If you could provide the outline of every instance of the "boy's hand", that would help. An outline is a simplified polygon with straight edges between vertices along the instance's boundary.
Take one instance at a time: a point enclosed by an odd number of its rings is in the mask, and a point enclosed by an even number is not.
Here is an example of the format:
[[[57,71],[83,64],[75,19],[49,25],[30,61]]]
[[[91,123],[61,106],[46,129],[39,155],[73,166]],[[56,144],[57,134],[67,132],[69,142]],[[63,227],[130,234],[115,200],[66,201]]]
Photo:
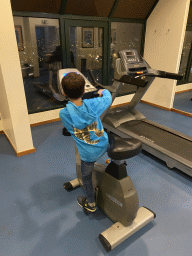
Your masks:
[[[100,96],[101,97],[102,96],[102,92],[106,89],[101,89],[97,92]]]

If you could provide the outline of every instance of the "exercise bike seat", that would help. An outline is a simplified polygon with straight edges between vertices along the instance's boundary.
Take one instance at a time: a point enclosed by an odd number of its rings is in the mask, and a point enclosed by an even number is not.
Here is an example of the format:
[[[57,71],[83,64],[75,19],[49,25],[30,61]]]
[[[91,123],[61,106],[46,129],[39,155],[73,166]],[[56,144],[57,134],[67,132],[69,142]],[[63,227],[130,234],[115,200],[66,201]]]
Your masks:
[[[108,135],[110,147],[107,151],[108,155],[111,159],[118,160],[122,160],[130,158],[135,156],[141,152],[142,148],[142,144],[139,140],[132,138],[122,138],[110,132]]]

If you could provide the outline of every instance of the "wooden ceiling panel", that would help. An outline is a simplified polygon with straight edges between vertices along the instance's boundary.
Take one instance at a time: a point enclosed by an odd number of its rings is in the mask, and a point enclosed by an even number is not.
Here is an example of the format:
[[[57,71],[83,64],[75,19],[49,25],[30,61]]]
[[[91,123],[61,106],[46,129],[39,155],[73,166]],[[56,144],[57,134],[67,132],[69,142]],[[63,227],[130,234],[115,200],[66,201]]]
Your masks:
[[[81,15],[86,16],[91,16],[108,17],[109,14],[112,8],[115,1],[115,0],[73,0],[68,0],[67,3],[65,11],[65,14]]]
[[[37,12],[48,13],[54,13],[58,14],[60,10],[61,4],[61,0],[11,0],[12,10],[17,11]]]
[[[98,11],[99,16],[102,17],[108,17],[114,4],[115,0],[96,0],[95,3],[96,7]]]
[[[114,13],[113,17],[118,18],[132,18],[141,19],[145,19],[148,15],[156,1],[157,0],[120,0],[118,5]]]
[[[61,2],[63,2],[65,7],[64,8],[64,14],[68,14],[85,16],[108,17],[110,13],[115,2],[115,0],[11,0],[12,10],[17,11],[35,12],[50,13],[54,13],[59,14],[61,7]],[[113,14],[113,18],[128,18],[145,19],[156,2],[156,0],[118,0],[118,5],[115,10]]]

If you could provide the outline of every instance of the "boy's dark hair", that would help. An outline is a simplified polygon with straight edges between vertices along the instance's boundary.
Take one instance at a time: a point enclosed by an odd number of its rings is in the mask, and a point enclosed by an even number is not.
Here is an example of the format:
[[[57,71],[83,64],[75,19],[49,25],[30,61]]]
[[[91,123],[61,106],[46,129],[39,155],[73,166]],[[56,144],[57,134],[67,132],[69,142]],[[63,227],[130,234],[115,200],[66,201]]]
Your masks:
[[[63,78],[61,83],[64,91],[67,97],[71,99],[77,99],[83,96],[85,84],[85,80],[84,79],[81,75],[74,72],[70,72],[72,73],[69,73],[65,76]]]

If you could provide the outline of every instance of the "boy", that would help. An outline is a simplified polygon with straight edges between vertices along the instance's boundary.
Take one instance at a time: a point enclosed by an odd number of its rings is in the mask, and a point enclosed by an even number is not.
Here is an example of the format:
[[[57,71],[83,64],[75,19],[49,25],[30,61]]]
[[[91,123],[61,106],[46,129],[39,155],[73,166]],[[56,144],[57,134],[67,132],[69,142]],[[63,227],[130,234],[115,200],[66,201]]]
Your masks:
[[[64,93],[70,100],[64,109],[60,110],[59,116],[68,132],[70,132],[75,142],[80,155],[81,161],[81,169],[83,185],[86,197],[80,196],[77,199],[78,204],[86,209],[90,212],[96,212],[96,205],[92,182],[92,172],[94,168],[94,164],[100,157],[104,155],[107,150],[109,146],[108,137],[107,133],[104,131],[102,123],[100,119],[101,114],[111,105],[112,101],[111,93],[107,90],[99,90],[98,93],[100,97],[82,100],[81,96],[82,97],[85,92],[85,80],[81,75],[74,72],[71,72],[64,76],[62,80],[62,86]]]

